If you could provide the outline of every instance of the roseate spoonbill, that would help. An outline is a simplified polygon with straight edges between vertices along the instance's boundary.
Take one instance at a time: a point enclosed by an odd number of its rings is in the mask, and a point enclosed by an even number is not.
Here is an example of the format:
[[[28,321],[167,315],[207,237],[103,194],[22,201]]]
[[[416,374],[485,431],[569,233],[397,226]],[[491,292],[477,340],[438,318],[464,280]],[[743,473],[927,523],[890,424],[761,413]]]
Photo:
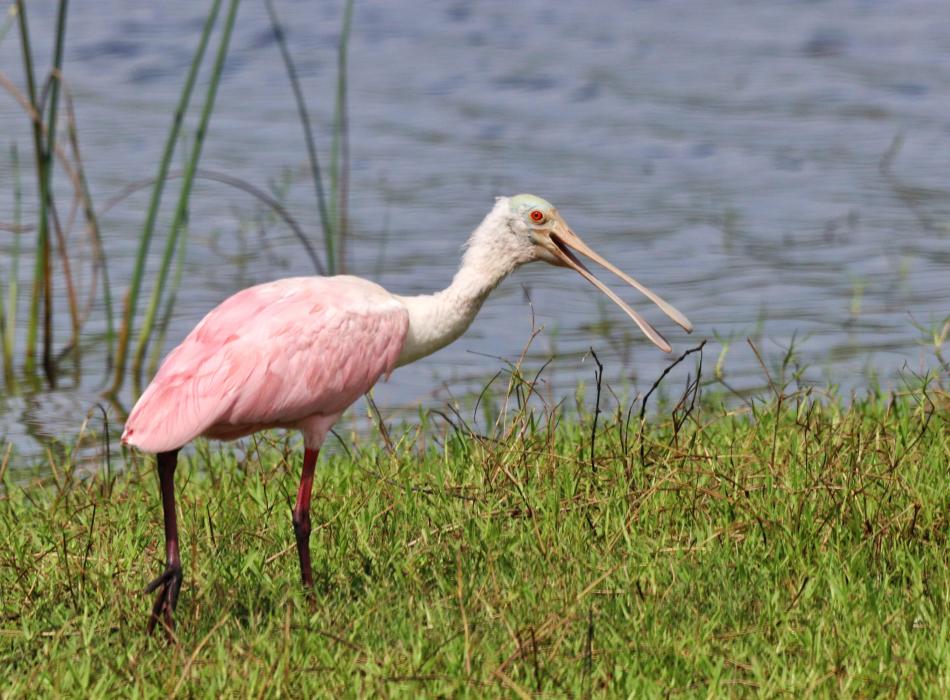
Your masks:
[[[683,314],[593,251],[568,226],[552,204],[534,195],[501,196],[470,238],[460,267],[448,289],[433,294],[407,297],[392,294],[376,284],[353,276],[289,278],[248,288],[233,295],[211,311],[167,357],[128,417],[121,442],[157,454],[166,543],[166,569],[147,586],[147,592],[158,592],[147,627],[150,633],[160,618],[169,630],[182,581],[174,492],[174,476],[178,449],[197,436],[230,440],[267,428],[296,428],[303,433],[305,450],[299,488],[292,516],[303,586],[313,586],[309,546],[311,489],[318,452],[330,428],[350,405],[396,368],[435,352],[464,334],[491,290],[520,265],[539,260],[577,271],[623,309],[655,345],[669,353],[670,345],[652,326],[588,270],[574,253],[595,261],[647,296],[688,333],[693,327]]]

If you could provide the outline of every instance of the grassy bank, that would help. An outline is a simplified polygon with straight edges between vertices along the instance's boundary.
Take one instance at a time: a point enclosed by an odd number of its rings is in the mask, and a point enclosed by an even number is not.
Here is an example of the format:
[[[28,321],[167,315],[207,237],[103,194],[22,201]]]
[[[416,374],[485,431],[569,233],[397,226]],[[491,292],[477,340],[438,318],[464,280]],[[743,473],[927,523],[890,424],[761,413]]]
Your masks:
[[[708,404],[680,408],[641,427],[636,414],[601,413],[591,451],[593,417],[543,421],[517,415],[489,441],[450,427],[440,417],[395,441],[394,452],[365,441],[320,463],[313,506],[316,595],[311,602],[300,591],[290,518],[300,459],[295,443],[263,437],[239,457],[229,447],[203,443],[178,469],[185,574],[175,646],[143,635],[150,600],[141,589],[164,566],[157,479],[147,461],[116,477],[75,483],[64,473],[43,485],[9,485],[0,504],[0,695],[238,697],[383,696],[635,696],[780,695],[939,697],[950,693],[950,588],[947,541],[950,500],[950,437],[945,395],[870,399],[845,408],[808,397],[783,398],[732,413]]]

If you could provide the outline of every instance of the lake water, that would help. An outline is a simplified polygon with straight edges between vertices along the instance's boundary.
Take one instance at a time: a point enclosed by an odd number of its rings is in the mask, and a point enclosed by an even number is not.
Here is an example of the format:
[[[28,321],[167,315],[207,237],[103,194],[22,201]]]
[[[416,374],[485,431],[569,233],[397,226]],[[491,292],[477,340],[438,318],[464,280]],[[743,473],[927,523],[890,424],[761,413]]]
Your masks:
[[[905,376],[940,367],[921,327],[941,326],[950,310],[950,8],[945,0],[822,2],[729,2],[592,0],[584,3],[518,2],[356,2],[350,50],[349,97],[352,169],[348,271],[373,278],[398,294],[429,292],[450,282],[464,240],[499,195],[528,191],[547,197],[594,248],[672,302],[696,324],[694,336],[686,336],[634,292],[614,287],[647,314],[681,352],[707,337],[706,376],[727,344],[723,377],[737,391],[762,388],[765,376],[744,338],[753,337],[769,363],[794,341],[806,380],[859,392],[871,378],[893,387]],[[534,316],[541,331],[527,360],[533,369],[554,355],[543,376],[550,399],[572,398],[576,381],[593,381],[592,346],[605,367],[605,379],[619,392],[645,391],[670,360],[640,337],[622,313],[574,273],[535,264],[516,273],[496,291],[467,335],[446,350],[398,372],[376,393],[387,416],[411,416],[416,405],[438,406],[476,390],[526,345]],[[209,3],[117,1],[75,4],[68,21],[65,74],[75,98],[83,156],[94,199],[100,205],[131,182],[154,175],[176,100]],[[320,231],[294,102],[262,2],[247,2],[241,7],[201,166],[237,176],[265,189],[282,182],[286,205],[319,247]],[[297,240],[244,194],[212,182],[200,181],[192,197],[186,276],[165,345],[172,348],[210,307],[242,287],[274,278],[313,273]],[[57,390],[5,395],[0,401],[0,436],[12,441],[21,464],[40,454],[50,437],[72,443],[103,385],[102,304],[87,322],[81,377],[65,373]],[[279,2],[326,163],[342,2]],[[148,197],[144,191],[122,202],[102,220],[115,290],[127,287]],[[11,222],[14,182],[8,147],[15,141],[26,158],[30,150],[29,121],[5,92],[0,99],[0,222]],[[48,65],[55,3],[29,2],[37,65]],[[0,71],[22,86],[16,29],[0,43]],[[159,257],[178,186],[171,182],[153,250],[153,263]],[[56,326],[59,344],[66,342],[69,326],[60,278]],[[0,276],[8,280],[12,235],[0,230]],[[79,285],[89,287],[88,265],[80,266]],[[32,172],[23,175],[30,210]],[[681,386],[691,365],[669,380]],[[21,280],[33,266],[28,256],[21,263]],[[60,180],[61,202],[68,202],[68,185]],[[81,247],[81,226],[72,235]]]

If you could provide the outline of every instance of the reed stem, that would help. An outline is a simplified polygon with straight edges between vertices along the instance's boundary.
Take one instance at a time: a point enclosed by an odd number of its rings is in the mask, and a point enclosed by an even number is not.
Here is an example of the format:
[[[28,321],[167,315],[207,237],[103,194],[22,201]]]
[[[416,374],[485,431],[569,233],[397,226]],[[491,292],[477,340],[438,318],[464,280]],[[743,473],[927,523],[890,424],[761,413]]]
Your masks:
[[[353,0],[347,0],[345,5],[338,51],[337,82],[331,148],[331,167],[330,165],[332,215],[338,267],[341,274],[345,272],[345,241],[346,237],[349,175],[349,149],[347,103],[347,63],[348,45],[352,22]]]
[[[178,249],[176,256],[175,268],[161,319],[158,324],[158,331],[156,340],[153,344],[153,351],[146,371],[150,377],[155,374],[162,358],[162,351],[177,299],[177,294],[183,278],[186,248],[189,234],[187,215],[182,225],[185,234],[180,236]]]
[[[13,233],[13,246],[10,261],[3,339],[3,356],[5,381],[8,387],[12,387],[15,383],[14,351],[16,334],[16,323],[18,299],[18,286],[20,241],[21,233]],[[13,173],[14,185],[13,220],[14,225],[18,230],[21,223],[22,199],[22,185],[20,176],[19,155],[15,142],[11,147],[11,165]]]
[[[329,212],[313,135],[312,127],[302,90],[300,86],[295,65],[288,48],[284,31],[272,0],[265,0],[272,27],[285,67],[294,97],[304,137],[317,203],[318,210],[323,231],[326,256],[326,268],[329,275],[336,274],[336,258],[334,252],[334,221]]]
[[[53,338],[52,317],[53,313],[52,292],[52,275],[48,226],[53,205],[52,184],[53,161],[56,148],[56,138],[63,55],[68,7],[68,0],[60,0],[57,15],[55,44],[52,69],[49,78],[48,114],[46,120],[46,131],[47,141],[42,155],[43,161],[42,176],[45,181],[42,189],[41,214],[41,230],[45,221],[46,229],[42,253],[44,268],[44,331],[43,364],[47,380],[51,386],[55,383],[55,364],[53,358]],[[74,323],[79,320],[74,312]],[[64,262],[67,253],[63,250]]]
[[[137,303],[142,284],[149,245],[153,234],[165,182],[184,117],[211,32],[216,21],[222,0],[213,0],[211,8],[205,21],[196,51],[188,72],[175,112],[173,120],[166,142],[139,243],[131,284],[125,301],[123,319],[118,338],[113,382],[106,394],[113,397],[118,393],[124,381],[130,339],[132,334]]]
[[[284,222],[301,244],[312,263],[316,274],[325,275],[326,271],[300,225],[280,202],[266,192],[248,182],[228,173],[199,169],[195,175],[196,179],[201,179],[217,182],[239,190],[257,199]],[[122,201],[136,192],[147,187],[154,186],[155,178],[149,178],[131,183],[114,196],[107,200],[97,215],[101,217]],[[184,177],[184,171],[178,170],[167,174],[167,179]]]
[[[114,318],[111,287],[108,274],[108,266],[101,235],[101,231],[82,161],[76,123],[75,112],[70,92],[67,88],[64,92],[68,117],[68,135],[74,157],[85,218],[91,241],[94,255],[93,268],[93,280],[91,284],[89,304],[91,306],[95,288],[95,270],[101,270],[103,285],[103,297],[106,321],[106,372],[112,371],[113,363],[113,354],[115,338]]]
[[[35,373],[35,357],[39,323],[39,314],[46,267],[43,254],[47,250],[48,234],[48,221],[45,206],[46,201],[43,152],[42,131],[42,118],[39,114],[29,31],[25,5],[23,0],[17,0],[17,17],[21,43],[22,58],[27,89],[27,95],[31,109],[38,118],[31,119],[38,192],[40,202],[36,241],[36,249],[33,282],[28,318],[24,365],[25,374]]]
[[[134,382],[139,383],[149,341],[175,249],[180,230],[187,216],[189,200],[203,145],[213,111],[217,90],[227,54],[231,35],[241,0],[230,0],[229,7],[207,89],[206,96],[195,137],[195,142],[186,166],[178,201],[167,240],[164,253],[138,338],[133,364]]]

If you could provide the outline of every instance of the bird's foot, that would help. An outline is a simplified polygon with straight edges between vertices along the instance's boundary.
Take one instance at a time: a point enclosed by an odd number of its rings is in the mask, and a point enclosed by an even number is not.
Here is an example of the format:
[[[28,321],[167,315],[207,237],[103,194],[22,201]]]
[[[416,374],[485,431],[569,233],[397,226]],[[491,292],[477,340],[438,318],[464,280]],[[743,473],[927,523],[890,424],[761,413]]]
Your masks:
[[[182,582],[182,570],[180,565],[169,565],[161,575],[148,584],[145,590],[146,593],[151,593],[158,589],[158,593],[147,626],[147,632],[151,634],[159,620],[170,639],[172,638],[173,624],[173,613],[176,607],[179,593]]]

